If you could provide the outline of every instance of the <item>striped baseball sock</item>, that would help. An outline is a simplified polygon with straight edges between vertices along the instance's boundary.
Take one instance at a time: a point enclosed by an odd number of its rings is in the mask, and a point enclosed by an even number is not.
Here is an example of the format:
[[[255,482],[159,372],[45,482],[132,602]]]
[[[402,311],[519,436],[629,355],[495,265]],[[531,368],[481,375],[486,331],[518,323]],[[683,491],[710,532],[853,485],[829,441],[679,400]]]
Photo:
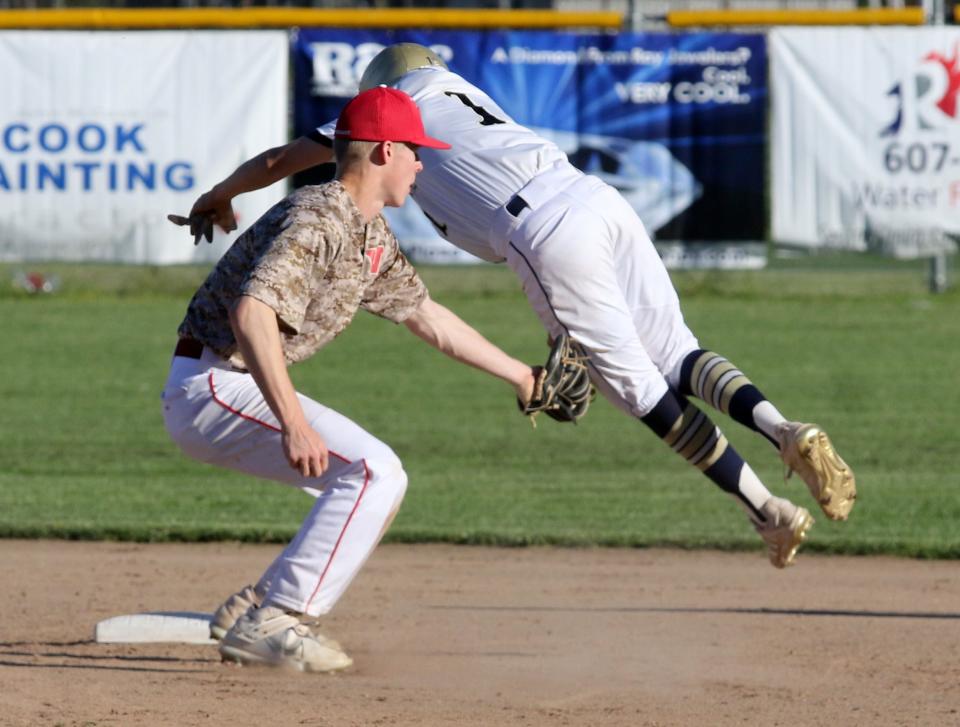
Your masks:
[[[716,353],[704,350],[696,350],[687,355],[681,366],[680,391],[685,394],[695,396],[747,427],[762,434],[776,446],[775,427],[785,421],[784,417],[747,377],[729,361]]]
[[[761,522],[764,518],[759,510],[771,495],[753,471],[728,442],[722,433],[706,415],[679,392],[670,389],[650,412],[640,419],[649,427],[671,448],[700,470],[719,487],[733,496]]]

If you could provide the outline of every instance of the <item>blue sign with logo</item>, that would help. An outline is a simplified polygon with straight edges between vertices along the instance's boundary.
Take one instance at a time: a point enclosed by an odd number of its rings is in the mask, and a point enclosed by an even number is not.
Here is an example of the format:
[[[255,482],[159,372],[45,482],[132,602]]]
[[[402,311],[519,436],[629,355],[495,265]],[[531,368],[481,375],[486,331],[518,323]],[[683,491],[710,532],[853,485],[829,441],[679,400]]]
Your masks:
[[[765,38],[759,34],[713,33],[625,33],[613,35],[548,32],[405,31],[305,29],[294,35],[295,131],[300,136],[335,118],[346,101],[357,92],[357,83],[366,65],[387,44],[413,41],[433,48],[456,72],[488,93],[516,120],[558,143],[576,166],[615,185],[640,214],[652,236],[662,240],[705,241],[764,240],[766,224],[764,158],[767,90]],[[317,180],[301,177],[299,183]]]

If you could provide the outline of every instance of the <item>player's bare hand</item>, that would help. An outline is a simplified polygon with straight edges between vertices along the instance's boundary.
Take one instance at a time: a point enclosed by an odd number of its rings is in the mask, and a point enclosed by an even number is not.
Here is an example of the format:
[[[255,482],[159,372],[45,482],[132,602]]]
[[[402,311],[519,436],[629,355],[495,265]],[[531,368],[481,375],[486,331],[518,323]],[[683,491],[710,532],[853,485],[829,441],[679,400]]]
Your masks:
[[[329,454],[323,438],[313,429],[309,425],[305,424],[282,430],[282,445],[289,464],[304,477],[320,477],[327,468],[329,463]]]
[[[194,238],[194,244],[199,244],[201,239],[206,239],[208,243],[213,241],[214,226],[218,226],[225,232],[230,232],[237,229],[237,220],[230,200],[219,193],[218,188],[214,188],[200,196],[195,202],[188,216],[172,214],[167,216],[168,220],[175,224],[182,226],[189,226],[190,233]]]
[[[515,390],[519,401],[525,405],[529,403],[533,395],[536,379],[542,369],[538,365],[530,368],[528,374],[523,377],[515,386]]]
[[[173,223],[180,226],[190,226],[190,232],[194,237],[194,245],[199,244],[201,238],[205,238],[208,243],[212,242],[213,236],[213,228],[214,224],[212,216],[208,214],[192,215],[189,217],[173,214],[168,214],[167,219]]]
[[[232,207],[232,199],[221,194],[220,187],[216,186],[200,196],[195,202],[190,212],[191,221],[195,219],[209,220],[212,224],[216,224],[225,232],[231,232],[237,228],[236,216]]]

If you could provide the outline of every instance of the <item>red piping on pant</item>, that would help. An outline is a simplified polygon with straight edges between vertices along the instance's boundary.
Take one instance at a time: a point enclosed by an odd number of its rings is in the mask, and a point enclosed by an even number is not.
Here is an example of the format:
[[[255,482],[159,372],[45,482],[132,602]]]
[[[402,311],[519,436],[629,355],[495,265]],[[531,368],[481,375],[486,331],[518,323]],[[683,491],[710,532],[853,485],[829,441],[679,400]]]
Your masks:
[[[345,534],[346,530],[357,510],[369,484],[370,478],[370,472],[366,460],[361,460],[364,467],[364,482],[356,501],[339,535],[315,588],[307,602],[305,609],[306,611],[316,596],[329,569]],[[210,371],[208,379],[209,390],[214,401],[225,410],[246,420],[264,427],[272,431],[281,432],[280,428],[272,424],[246,414],[232,407],[217,396],[214,380],[214,372]],[[329,454],[351,465],[350,460],[328,449]]]
[[[214,372],[211,371],[208,378],[208,383],[212,398],[216,403],[227,411],[249,421],[264,427],[272,431],[281,432],[279,427],[246,414],[234,408],[218,397],[216,391],[214,383]],[[327,450],[329,454],[341,460],[345,463],[349,464],[352,462],[345,457],[331,450]]]
[[[318,583],[307,602],[305,608],[306,612],[319,591],[323,581],[330,567],[343,538],[346,530],[358,508],[365,493],[370,480],[370,472],[365,460],[361,460],[363,464],[365,476],[364,482],[356,501],[344,525],[325,566],[318,580]]]

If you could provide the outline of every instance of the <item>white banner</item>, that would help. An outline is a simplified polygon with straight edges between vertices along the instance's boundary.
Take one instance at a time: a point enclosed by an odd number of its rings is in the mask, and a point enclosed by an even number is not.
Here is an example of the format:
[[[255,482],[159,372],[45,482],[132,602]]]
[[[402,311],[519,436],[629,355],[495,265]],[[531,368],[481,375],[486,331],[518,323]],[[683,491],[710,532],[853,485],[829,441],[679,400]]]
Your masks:
[[[89,260],[160,264],[217,259],[236,235],[217,235],[214,244],[195,247],[188,233],[165,220],[167,213],[186,214],[196,197],[252,155],[288,140],[288,39],[284,31],[84,32],[0,31],[0,73],[4,91],[0,99],[0,260]],[[285,193],[284,186],[243,195],[235,205],[242,230]]]
[[[772,234],[775,242],[877,251],[901,257],[928,256],[955,247],[947,235],[960,233],[960,113],[960,28],[786,28],[773,30],[769,37],[771,86]]]

